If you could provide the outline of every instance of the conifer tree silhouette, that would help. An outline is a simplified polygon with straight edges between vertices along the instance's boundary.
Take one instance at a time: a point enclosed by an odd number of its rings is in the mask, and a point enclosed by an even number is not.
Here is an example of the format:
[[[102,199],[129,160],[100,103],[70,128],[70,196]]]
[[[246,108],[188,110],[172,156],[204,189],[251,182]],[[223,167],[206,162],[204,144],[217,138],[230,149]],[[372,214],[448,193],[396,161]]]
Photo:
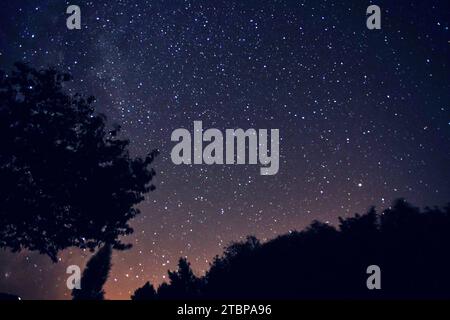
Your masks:
[[[73,289],[72,294],[73,300],[104,300],[104,292],[103,287],[108,278],[111,267],[111,261],[112,249],[111,245],[105,245],[99,249],[97,253],[92,256],[88,262],[83,272],[81,279],[81,289]]]
[[[169,271],[168,274],[170,282],[170,285],[162,285],[158,290],[158,296],[163,299],[191,299],[195,298],[199,296],[200,285],[200,281],[194,274],[191,268],[189,263],[186,258],[180,258],[178,264],[178,269],[175,271]]]

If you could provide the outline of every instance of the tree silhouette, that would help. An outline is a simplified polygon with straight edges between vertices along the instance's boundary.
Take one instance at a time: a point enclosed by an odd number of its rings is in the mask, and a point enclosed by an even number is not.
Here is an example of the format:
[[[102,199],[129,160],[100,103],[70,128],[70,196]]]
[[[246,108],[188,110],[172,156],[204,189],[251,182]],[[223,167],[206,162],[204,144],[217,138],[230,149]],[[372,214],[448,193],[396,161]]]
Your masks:
[[[450,256],[447,251],[450,240],[450,205],[444,208],[427,208],[421,210],[409,204],[403,199],[397,199],[392,206],[379,214],[373,207],[366,214],[340,219],[338,228],[330,224],[316,221],[302,231],[293,231],[262,244],[254,237],[249,237],[243,242],[233,243],[226,248],[222,256],[216,256],[206,274],[200,278],[188,276],[192,271],[176,272],[169,272],[170,282],[162,284],[158,289],[156,299],[188,298],[215,299],[430,299],[450,299]],[[366,272],[369,265],[378,265],[381,270],[381,290],[369,290],[366,285],[366,281],[369,276]],[[196,292],[188,289],[192,287],[197,288]],[[186,260],[182,262],[184,266],[188,265]]]
[[[131,297],[132,300],[137,300],[135,301],[142,300],[152,300],[156,299],[156,292],[153,286],[149,282],[145,282],[147,283],[142,287],[137,289]]]
[[[191,268],[189,263],[186,258],[180,258],[178,264],[178,270],[174,271],[168,271],[169,281],[170,279],[170,285],[162,285],[158,290],[158,297],[162,299],[190,299],[198,297],[200,288],[200,283],[199,279],[195,276]]]
[[[103,287],[108,278],[111,267],[111,261],[112,249],[110,245],[105,245],[99,249],[97,253],[90,258],[82,275],[81,280],[81,289],[73,289],[72,294],[73,300],[104,300],[104,292]]]
[[[0,248],[9,246],[14,252],[24,248],[46,254],[55,262],[58,251],[73,246],[92,250],[103,243],[113,244],[115,249],[124,249],[129,247],[118,240],[119,236],[130,234],[132,230],[127,221],[140,213],[134,206],[143,200],[146,193],[154,189],[151,181],[156,172],[149,167],[158,152],[154,151],[144,158],[132,158],[128,152],[129,141],[119,138],[120,126],[107,130],[105,116],[95,113],[93,105],[94,97],[85,98],[78,94],[68,94],[63,85],[72,78],[53,69],[36,70],[24,64],[16,63],[15,68],[10,74],[0,71],[0,135],[2,142],[2,151],[0,155]]]

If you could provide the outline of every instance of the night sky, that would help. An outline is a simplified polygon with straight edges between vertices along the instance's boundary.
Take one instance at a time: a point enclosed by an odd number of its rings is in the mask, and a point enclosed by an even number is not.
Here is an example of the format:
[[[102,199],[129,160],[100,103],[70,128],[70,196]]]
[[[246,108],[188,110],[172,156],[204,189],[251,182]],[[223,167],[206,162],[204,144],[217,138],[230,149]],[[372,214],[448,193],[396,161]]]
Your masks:
[[[112,272],[105,289],[108,299],[128,299],[133,291],[148,280],[157,285],[165,280],[167,269],[175,269],[179,256],[187,256],[197,274],[204,272],[212,259],[231,241],[253,234],[262,240],[305,227],[316,218],[336,225],[337,217],[362,213],[373,204],[380,209],[388,207],[394,198],[403,197],[418,206],[443,205],[450,200],[450,1],[376,1],[382,12],[382,30],[367,30],[366,9],[372,1],[205,1],[197,0],[175,1],[57,1],[2,1],[0,12],[0,68],[10,70],[14,61],[24,61],[37,68],[53,65],[74,75],[74,80],[66,90],[96,96],[96,109],[107,115],[110,122],[122,124],[124,136],[130,139],[133,154],[142,156],[156,148],[162,152],[153,165],[158,175],[155,181],[156,189],[139,206],[141,213],[132,223],[135,233],[124,240],[134,244],[130,251],[114,252]],[[280,129],[280,169],[277,175],[261,176],[258,165],[174,165],[170,158],[172,130],[186,128],[192,132],[194,120],[201,120],[205,128]],[[73,264],[85,265],[90,253],[75,249],[61,252],[59,263],[53,264],[48,257],[26,251],[14,254],[0,250],[0,291],[18,294],[25,298],[63,299],[71,297],[66,285],[66,266]],[[67,30],[65,10],[70,3],[81,6],[82,30]]]

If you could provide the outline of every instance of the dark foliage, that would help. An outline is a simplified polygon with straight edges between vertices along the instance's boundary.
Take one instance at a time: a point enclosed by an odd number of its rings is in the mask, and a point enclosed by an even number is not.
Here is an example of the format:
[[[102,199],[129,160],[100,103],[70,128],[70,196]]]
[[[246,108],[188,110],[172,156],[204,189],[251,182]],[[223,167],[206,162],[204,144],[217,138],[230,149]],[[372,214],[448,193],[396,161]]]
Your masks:
[[[111,267],[111,261],[112,249],[110,245],[105,245],[94,255],[92,256],[88,262],[81,278],[81,289],[73,289],[72,294],[73,300],[104,300],[104,292],[103,287],[108,278]]]
[[[166,300],[174,299],[183,300],[201,298],[202,280],[195,276],[190,266],[190,263],[184,258],[180,258],[178,264],[178,270],[174,271],[168,271],[170,285],[164,282],[158,289],[156,293],[153,286],[148,282],[142,287],[137,289],[131,297],[132,300],[152,300],[159,299]]]
[[[156,292],[153,286],[148,282],[142,287],[137,289],[134,294],[131,297],[132,300],[154,300],[156,297]]]
[[[39,71],[18,63],[10,74],[0,71],[0,135],[1,139],[0,168],[0,248],[9,246],[14,252],[25,248],[49,255],[54,262],[59,251],[71,246],[93,249],[104,243],[113,244],[115,249],[124,249],[128,247],[119,241],[118,237],[133,232],[127,221],[140,212],[134,206],[143,200],[146,193],[154,188],[151,181],[155,173],[149,166],[153,161],[156,151],[151,152],[145,159],[130,157],[128,149],[129,141],[118,138],[120,126],[107,131],[104,115],[96,114],[92,105],[94,98],[68,94],[62,87],[71,77],[51,69]]]
[[[170,282],[170,285],[163,284],[158,288],[157,297],[163,299],[194,299],[199,297],[200,291],[200,281],[194,274],[190,266],[190,263],[184,258],[180,258],[178,265],[178,270],[174,271],[169,271],[168,274]]]
[[[287,234],[263,244],[253,237],[248,237],[247,241],[233,244],[227,248],[221,257],[217,256],[205,276],[198,278],[186,271],[180,272],[188,263],[184,260],[176,276],[169,272],[171,283],[161,285],[156,295],[157,299],[195,298],[216,299],[307,299],[349,298],[364,299],[450,298],[450,256],[447,251],[450,241],[450,205],[443,209],[435,208],[427,208],[422,211],[401,199],[395,202],[392,207],[378,215],[373,207],[366,214],[340,220],[339,228],[316,221],[303,231]],[[381,290],[369,290],[366,285],[366,281],[369,276],[366,272],[368,265],[378,265],[381,269]]]

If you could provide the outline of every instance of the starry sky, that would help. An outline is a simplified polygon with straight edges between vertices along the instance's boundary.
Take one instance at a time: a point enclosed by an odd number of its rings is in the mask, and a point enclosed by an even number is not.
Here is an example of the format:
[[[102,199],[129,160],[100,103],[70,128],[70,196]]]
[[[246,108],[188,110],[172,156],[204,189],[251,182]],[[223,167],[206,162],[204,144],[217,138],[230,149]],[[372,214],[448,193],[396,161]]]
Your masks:
[[[142,213],[131,222],[136,232],[123,240],[135,245],[131,250],[114,253],[112,271],[106,286],[106,297],[110,299],[128,299],[133,291],[148,281],[158,284],[165,280],[167,269],[175,269],[179,256],[186,256],[197,274],[203,274],[214,256],[233,240],[241,240],[251,233],[264,241],[287,232],[301,229],[316,218],[336,225],[337,217],[363,213],[371,204],[384,209],[396,198],[403,197],[419,206],[445,205],[450,199],[450,1],[304,1],[282,0],[275,1],[131,0],[105,1],[17,0],[2,2],[0,14],[0,69],[9,70],[15,61],[24,61],[37,68],[53,66],[73,74],[74,80],[66,90],[97,96],[96,109],[107,115],[110,122],[122,124],[124,136],[130,138],[132,154],[141,156],[156,148],[162,152],[154,164],[158,175],[155,181],[156,188],[139,206]],[[173,165],[169,153],[175,143],[170,140],[171,131],[184,127],[192,132],[194,120],[202,120],[204,128],[275,128],[280,130],[280,170],[275,176],[260,176],[259,165]],[[90,256],[89,252],[75,249],[62,252],[54,265],[48,257],[25,251],[14,254],[0,250],[0,292],[14,293],[30,299],[68,299],[71,293],[65,286],[67,265],[78,264],[83,267]],[[382,14],[382,30],[367,30],[365,9],[371,4],[380,5]],[[65,9],[71,4],[80,5],[82,17],[82,30],[67,30]]]

